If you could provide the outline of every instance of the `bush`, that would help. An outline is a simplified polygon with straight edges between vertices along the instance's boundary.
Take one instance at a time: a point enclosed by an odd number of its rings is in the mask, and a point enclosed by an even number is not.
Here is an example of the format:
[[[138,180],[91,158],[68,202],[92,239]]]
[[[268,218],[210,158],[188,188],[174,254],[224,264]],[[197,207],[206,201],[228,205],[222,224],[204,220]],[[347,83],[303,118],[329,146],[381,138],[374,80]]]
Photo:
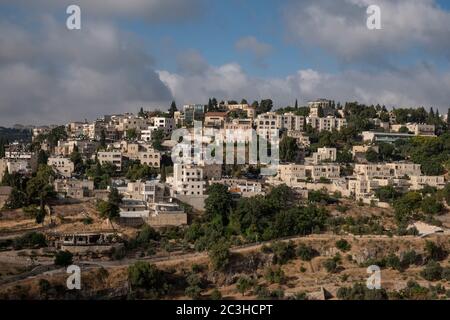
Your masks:
[[[93,218],[89,217],[85,217],[84,219],[83,217],[83,224],[88,225],[92,224],[93,222]]]
[[[346,252],[350,250],[351,249],[351,245],[350,244],[347,240],[343,239],[337,240],[335,244],[338,249],[344,252]]]
[[[438,281],[442,279],[443,269],[440,264],[432,260],[427,263],[427,264],[424,269],[420,272],[420,275],[425,279],[429,281]]]
[[[224,241],[220,241],[220,242],[213,244],[210,249],[208,253],[210,260],[212,266],[214,270],[219,271],[225,271],[229,263],[230,256],[229,245]]]
[[[189,285],[185,290],[185,295],[189,297],[194,300],[198,300],[201,296],[201,290],[202,290],[199,286],[195,285]]]
[[[426,241],[425,247],[425,251],[428,259],[436,261],[440,261],[446,258],[447,254],[446,250],[445,249],[431,241]]]
[[[167,293],[169,288],[166,277],[165,273],[157,268],[156,266],[143,261],[138,261],[133,265],[129,266],[128,271],[128,277],[130,284],[133,289],[145,289],[150,298],[158,298]]]
[[[403,271],[403,270],[400,259],[395,254],[391,254],[387,256],[385,260],[386,262],[386,266],[396,270],[399,271]]]
[[[446,281],[450,281],[450,267],[445,267],[444,269],[443,267],[442,275],[442,279],[445,279]]]
[[[404,252],[401,260],[401,264],[403,268],[407,268],[411,265],[417,264],[421,263],[422,258],[420,254],[417,254],[415,250],[411,250],[411,251]]]
[[[35,232],[30,232],[20,237],[18,237],[13,240],[13,247],[15,250],[19,250],[25,248],[34,248],[45,247],[47,246],[47,242],[44,234]]]
[[[310,246],[306,246],[305,244],[300,244],[297,249],[297,255],[301,260],[306,261],[311,261],[314,257],[318,255],[318,252]]]
[[[282,265],[287,263],[288,262],[292,259],[294,259],[296,255],[295,252],[295,247],[292,241],[288,242],[290,243],[282,242],[277,242],[273,243],[271,247],[271,251],[273,252],[273,263]]]
[[[268,267],[266,270],[264,277],[267,281],[273,284],[274,283],[282,284],[284,283],[286,279],[284,271],[279,267],[273,268]]]
[[[340,267],[339,269],[340,262],[341,260],[339,255],[336,255],[335,257],[328,259],[326,259],[323,263],[324,268],[325,268],[328,273],[335,273],[339,272]]]
[[[55,265],[60,266],[68,266],[72,264],[73,262],[73,254],[68,251],[59,251],[55,254],[54,263]]]
[[[373,290],[369,289],[364,285],[360,283],[356,283],[351,288],[346,287],[342,287],[338,289],[337,293],[337,297],[342,300],[388,300],[388,295],[384,289],[375,289]]]
[[[239,278],[236,284],[236,287],[239,292],[244,296],[246,292],[250,290],[255,284],[255,280],[251,278],[246,276],[243,276]]]
[[[215,289],[211,292],[210,299],[213,300],[220,300],[222,299],[222,295],[220,291],[216,288],[213,288]]]

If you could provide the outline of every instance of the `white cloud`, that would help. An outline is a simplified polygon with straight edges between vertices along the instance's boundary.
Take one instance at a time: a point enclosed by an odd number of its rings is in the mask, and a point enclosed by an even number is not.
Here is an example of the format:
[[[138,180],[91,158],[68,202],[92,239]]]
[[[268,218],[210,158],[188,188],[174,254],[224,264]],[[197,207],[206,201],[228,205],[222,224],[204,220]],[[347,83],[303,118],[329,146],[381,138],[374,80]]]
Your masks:
[[[357,61],[378,63],[387,59],[392,55],[400,55],[409,50],[416,49],[442,56],[450,57],[450,13],[439,8],[434,0],[344,0],[340,1],[330,0],[301,0],[290,3],[284,10],[284,18],[291,36],[305,45],[318,46],[335,55],[342,61],[348,62]],[[367,15],[366,10],[368,6],[374,4],[379,5],[381,9],[382,30],[369,30],[366,26]]]
[[[225,99],[238,99],[245,98],[250,101],[268,98],[272,98],[276,106],[292,105],[296,98],[303,103],[321,97],[330,98],[340,102],[353,101],[369,104],[384,104],[388,106],[408,106],[415,107],[420,106],[440,108],[441,112],[447,112],[450,100],[450,73],[443,74],[424,66],[417,66],[408,70],[382,71],[375,74],[359,71],[345,71],[335,74],[324,73],[310,69],[300,70],[296,73],[283,78],[258,78],[247,75],[238,64],[232,63],[217,67],[210,66],[207,72],[202,75],[189,76],[163,71],[158,71],[160,78],[171,90],[176,100],[188,103],[204,103],[211,97],[215,97],[220,100]]]
[[[272,51],[272,46],[266,43],[258,41],[255,37],[251,36],[246,36],[248,37],[243,37],[238,40],[235,44],[235,49],[240,52],[246,53],[250,53],[253,57],[257,65],[263,66],[265,65],[264,60]]]
[[[0,89],[0,111],[2,115],[0,125],[11,125],[17,122],[25,124],[32,124],[77,120],[96,117],[105,114],[135,110],[142,106],[147,107],[157,106],[161,103],[167,104],[172,98],[170,91],[161,81],[153,68],[153,60],[131,35],[122,33],[110,25],[99,23],[85,27],[80,31],[69,31],[47,15],[31,33],[26,29],[6,22],[0,23]]]
[[[177,21],[181,19],[189,19],[198,16],[203,10],[206,4],[206,0],[192,0],[188,1],[184,0],[56,0],[3,0],[1,4],[11,4],[29,10],[34,10],[49,13],[49,10],[59,11],[61,14],[65,14],[65,9],[70,5],[79,5],[82,11],[82,15],[89,17],[124,18],[141,18],[150,23],[157,22],[170,22]]]

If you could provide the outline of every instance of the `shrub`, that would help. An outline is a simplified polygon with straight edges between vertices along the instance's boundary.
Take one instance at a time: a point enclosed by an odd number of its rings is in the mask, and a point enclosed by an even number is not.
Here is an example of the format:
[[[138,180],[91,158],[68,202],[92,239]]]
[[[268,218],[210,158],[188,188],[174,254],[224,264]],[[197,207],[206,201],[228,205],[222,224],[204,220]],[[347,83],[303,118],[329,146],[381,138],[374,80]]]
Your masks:
[[[286,280],[284,271],[279,267],[273,268],[269,268],[271,267],[267,268],[264,276],[267,281],[273,284],[274,283],[283,284],[285,281]]]
[[[198,300],[201,296],[201,289],[199,286],[195,285],[189,285],[185,290],[185,292],[186,296],[187,296],[194,300]]]
[[[314,257],[318,255],[318,252],[310,246],[308,246],[302,243],[302,244],[299,245],[297,249],[297,255],[301,260],[306,261],[311,261]]]
[[[290,243],[282,242],[277,242],[273,243],[271,247],[271,251],[273,252],[273,263],[282,265],[287,263],[288,262],[296,256],[295,251],[295,247],[292,241],[288,242]]]
[[[420,275],[425,279],[429,281],[436,281],[441,280],[443,271],[443,269],[440,264],[432,260],[427,263],[427,264],[424,269],[420,272]]]
[[[425,247],[425,251],[428,259],[436,261],[440,261],[446,258],[447,254],[446,250],[445,249],[431,241],[426,241]]]
[[[68,251],[59,251],[55,254],[54,263],[55,265],[60,266],[68,266],[72,264],[73,262],[73,254]]]
[[[335,256],[335,257],[328,259],[326,259],[323,263],[323,265],[327,272],[332,273],[336,273],[338,272],[340,268],[339,267],[341,260],[340,256],[338,255]]]
[[[403,271],[403,270],[400,259],[394,254],[392,254],[392,253],[388,255],[385,260],[386,262],[386,266],[399,271]]]
[[[13,247],[15,250],[19,250],[23,248],[34,248],[43,247],[47,246],[47,242],[44,234],[35,232],[29,232],[20,237],[15,238],[13,241]]]
[[[213,288],[215,289],[211,292],[210,299],[213,300],[220,300],[222,299],[222,295],[220,291],[216,288]]]
[[[417,254],[415,250],[409,250],[411,251],[404,252],[401,261],[401,265],[403,268],[407,268],[411,265],[415,264],[419,264],[421,262],[422,258],[420,254]]]
[[[227,267],[229,263],[230,257],[229,245],[225,242],[223,240],[212,245],[208,253],[210,260],[212,266],[214,270],[219,271],[224,271]]]
[[[157,268],[156,266],[143,261],[138,261],[133,265],[129,266],[128,271],[128,277],[131,287],[135,289],[145,289],[148,294],[150,298],[158,298],[167,293],[169,288],[166,277],[165,273]]]
[[[342,300],[388,300],[388,295],[384,289],[375,289],[373,290],[369,289],[364,285],[360,283],[356,283],[351,287],[342,287],[338,289],[337,293],[337,297]]]
[[[236,287],[239,292],[244,296],[246,292],[250,290],[255,284],[255,280],[251,278],[246,276],[243,276],[239,278],[236,284]]]
[[[335,244],[338,249],[344,252],[346,252],[350,250],[351,249],[351,245],[350,244],[347,240],[343,239],[337,240]]]

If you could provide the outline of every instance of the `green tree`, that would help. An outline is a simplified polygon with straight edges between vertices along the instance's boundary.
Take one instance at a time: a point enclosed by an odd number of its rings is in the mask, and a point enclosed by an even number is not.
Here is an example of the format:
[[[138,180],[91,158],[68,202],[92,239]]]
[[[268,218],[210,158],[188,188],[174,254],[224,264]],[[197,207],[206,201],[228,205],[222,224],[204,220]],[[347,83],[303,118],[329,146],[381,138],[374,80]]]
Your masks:
[[[155,150],[162,150],[163,148],[162,143],[164,139],[165,135],[164,130],[160,128],[156,129],[158,130],[153,131],[151,136],[152,146]]]
[[[55,265],[60,266],[68,266],[72,264],[73,262],[73,254],[68,251],[59,251],[55,254],[54,263]]]
[[[21,191],[16,188],[13,188],[5,204],[5,208],[10,209],[16,209],[24,207],[27,203],[27,197],[25,193]]]
[[[233,205],[233,202],[231,194],[228,190],[227,186],[220,184],[213,184],[208,187],[207,192],[208,197],[205,201],[205,211],[206,217],[210,220],[214,219],[214,218],[219,216],[224,226],[228,223],[228,219]]]
[[[420,193],[416,192],[408,192],[398,199],[394,201],[394,205],[395,215],[397,222],[406,223],[410,221],[419,210],[421,205],[422,197]]]
[[[339,239],[341,240],[336,241],[336,248],[337,248],[342,251],[345,252],[349,251],[351,249],[351,245],[348,241],[344,239]]]
[[[173,100],[169,109],[169,114],[172,119],[174,117],[174,113],[177,111],[178,111],[176,104],[175,100],[174,102]]]
[[[283,162],[295,162],[299,149],[295,138],[284,136],[281,141],[279,146],[280,150],[280,160]]]
[[[427,264],[424,269],[420,272],[420,275],[425,279],[429,281],[438,281],[442,279],[443,268],[440,264],[432,260],[427,263]]]
[[[314,257],[318,255],[318,252],[310,246],[308,246],[302,243],[297,249],[297,256],[303,261],[311,261]]]
[[[74,163],[74,171],[79,174],[84,174],[84,170],[85,171],[83,159],[81,154],[79,151],[77,146],[75,146],[73,151],[70,156],[70,160]]]
[[[255,284],[255,280],[249,277],[245,276],[242,276],[237,280],[236,287],[238,291],[238,292],[245,296],[245,293],[251,289]]]
[[[219,271],[223,271],[227,268],[230,261],[230,256],[231,256],[228,243],[224,241],[220,241],[222,242],[215,243],[213,244],[208,252],[209,257],[213,270]]]
[[[366,152],[365,156],[367,161],[370,162],[374,163],[379,162],[379,154],[371,148]]]
[[[100,201],[97,205],[97,210],[99,211],[100,215],[103,219],[107,219],[112,223],[115,219],[119,217],[120,209],[120,207],[119,207],[122,202],[122,197],[119,193],[117,189],[117,188],[112,187],[108,196],[108,201]]]
[[[135,128],[131,128],[133,129],[128,129],[126,132],[126,138],[129,140],[136,140],[138,136],[137,132]]]
[[[139,261],[134,264],[128,267],[128,279],[132,289],[145,289],[148,294],[150,298],[156,299],[167,293],[169,289],[166,276],[164,272],[158,269],[155,265],[143,261]]]
[[[103,150],[104,149],[106,148],[106,133],[105,129],[102,129],[100,133],[100,146]]]
[[[38,154],[38,158],[37,160],[38,166],[41,165],[46,165],[48,161],[48,157],[49,157],[47,152],[43,150],[39,150]]]

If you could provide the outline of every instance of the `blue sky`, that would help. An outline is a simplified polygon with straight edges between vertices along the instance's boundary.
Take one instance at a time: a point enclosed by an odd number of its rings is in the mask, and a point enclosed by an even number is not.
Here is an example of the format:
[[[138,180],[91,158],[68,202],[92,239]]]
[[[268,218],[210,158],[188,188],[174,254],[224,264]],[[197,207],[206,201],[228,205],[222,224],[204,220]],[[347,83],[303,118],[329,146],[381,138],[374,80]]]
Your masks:
[[[148,109],[165,109],[173,99],[180,105],[187,103],[206,103],[209,97],[238,100],[245,98],[249,101],[272,98],[276,107],[291,105],[297,98],[300,104],[321,97],[343,102],[356,101],[368,104],[384,104],[389,107],[435,107],[445,113],[450,104],[450,2],[442,0],[216,0],[58,0],[3,0],[0,6],[0,110],[3,115],[0,125],[11,125],[15,123],[43,123],[92,118],[105,114],[134,111],[141,107]],[[82,30],[70,31],[65,28],[66,8],[70,4],[79,4],[82,12]],[[366,9],[371,3],[381,7],[382,30],[368,30],[366,26]]]

